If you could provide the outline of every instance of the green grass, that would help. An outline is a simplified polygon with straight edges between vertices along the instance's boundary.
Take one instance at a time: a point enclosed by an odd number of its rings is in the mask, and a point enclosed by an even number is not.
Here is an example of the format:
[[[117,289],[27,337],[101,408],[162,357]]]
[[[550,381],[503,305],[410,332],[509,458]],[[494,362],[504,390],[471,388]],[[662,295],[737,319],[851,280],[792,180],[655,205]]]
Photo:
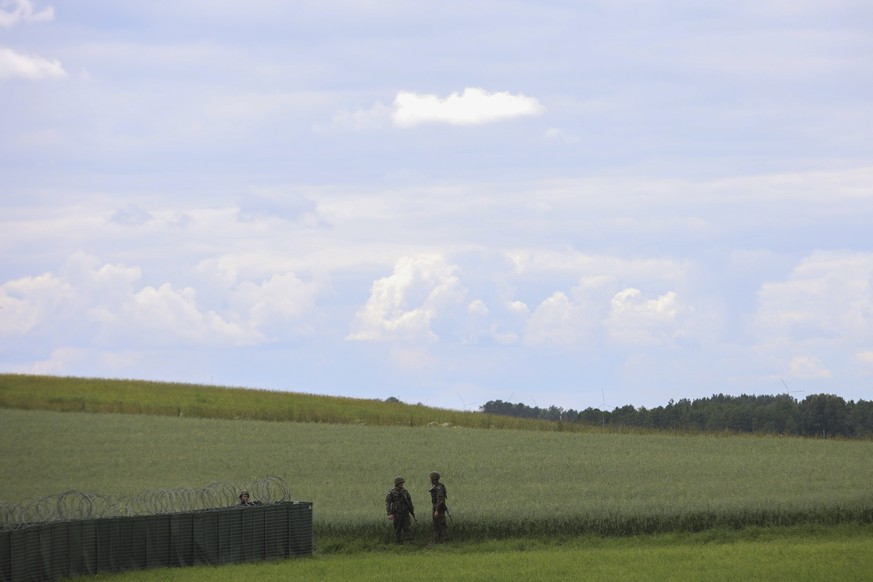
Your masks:
[[[198,488],[220,481],[246,482],[271,474],[286,479],[293,499],[314,502],[315,557],[264,564],[138,572],[121,575],[120,580],[381,579],[387,573],[419,579],[488,579],[868,580],[873,558],[873,442],[788,438],[567,431],[559,424],[496,417],[384,402],[172,384],[0,375],[0,498],[16,503],[73,489],[117,497],[170,488]],[[384,496],[395,474],[404,473],[422,517],[413,546],[394,547],[384,514]],[[450,493],[452,543],[428,550],[428,471],[442,471]]]
[[[419,508],[427,508],[428,471],[436,468],[446,477],[456,539],[545,535],[550,533],[624,535],[758,525],[855,522],[873,519],[873,464],[873,442],[747,437],[593,434],[453,428],[339,425],[183,418],[140,415],[69,413],[0,409],[0,447],[5,468],[0,474],[0,488],[6,501],[20,501],[72,489],[114,496],[132,496],[144,490],[181,487],[201,487],[217,481],[246,481],[269,474],[286,479],[294,499],[314,502],[316,527],[322,551],[367,550],[358,540],[380,543],[387,534],[383,501],[394,475],[402,472]]]
[[[413,426],[439,425],[522,430],[564,430],[585,431],[591,429],[583,425],[552,422],[435,408],[398,402],[324,396],[300,393],[132,380],[118,380],[9,374],[0,374],[0,408],[86,412],[159,415],[163,416],[260,420],[284,422],[314,422],[318,423]]]
[[[826,528],[747,529],[742,532],[713,531],[700,534],[681,534],[624,538],[580,537],[549,542],[521,540],[445,546],[426,550],[395,548],[383,552],[319,556],[273,563],[132,572],[115,576],[97,576],[119,582],[146,582],[159,581],[212,582],[216,580],[384,580],[388,574],[391,578],[417,580],[636,580],[748,581],[869,580],[873,566],[873,530],[870,526],[841,526]]]

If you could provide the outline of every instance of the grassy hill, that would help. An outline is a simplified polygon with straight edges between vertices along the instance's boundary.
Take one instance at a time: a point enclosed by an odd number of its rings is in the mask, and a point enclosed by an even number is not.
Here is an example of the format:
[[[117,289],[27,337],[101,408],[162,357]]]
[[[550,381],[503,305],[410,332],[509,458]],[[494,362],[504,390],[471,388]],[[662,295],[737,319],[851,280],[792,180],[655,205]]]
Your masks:
[[[427,507],[430,469],[444,473],[454,514],[453,532],[461,538],[596,534],[621,535],[727,527],[873,522],[873,464],[873,442],[742,436],[707,436],[559,431],[556,424],[374,401],[175,384],[0,375],[0,442],[5,470],[0,473],[0,490],[5,501],[21,501],[70,489],[126,497],[146,490],[179,487],[201,487],[217,481],[243,481],[274,474],[287,480],[294,498],[315,502],[315,526],[323,548],[347,546],[355,540],[380,540],[386,533],[383,501],[394,474],[404,474],[418,507]],[[480,430],[485,427],[526,430]]]
[[[125,580],[382,579],[386,570],[423,579],[562,579],[586,574],[587,579],[867,579],[873,559],[870,530],[873,525],[873,442],[770,437],[613,432],[534,421],[388,402],[181,384],[0,374],[0,500],[18,503],[71,490],[121,497],[176,488],[197,488],[218,482],[245,482],[272,474],[284,478],[294,499],[314,502],[315,558],[226,567],[133,572],[118,577]],[[416,547],[393,548],[383,500],[397,473],[404,474],[419,512]],[[428,471],[442,471],[450,493],[452,544],[423,552],[428,536]]]
[[[385,426],[417,426],[436,425],[523,430],[587,430],[586,426],[436,408],[399,402],[324,396],[301,393],[146,381],[5,374],[0,374],[0,408],[84,412],[135,414],[201,418],[241,419],[286,422],[308,422],[338,424],[359,424]]]

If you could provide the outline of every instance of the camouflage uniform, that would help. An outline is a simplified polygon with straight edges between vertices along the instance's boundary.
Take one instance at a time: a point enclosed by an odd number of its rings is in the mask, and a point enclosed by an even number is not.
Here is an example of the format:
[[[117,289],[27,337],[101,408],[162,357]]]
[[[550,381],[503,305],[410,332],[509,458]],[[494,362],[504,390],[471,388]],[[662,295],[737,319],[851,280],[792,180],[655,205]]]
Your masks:
[[[414,516],[414,508],[410,493],[400,486],[406,481],[400,476],[395,479],[395,487],[388,492],[386,496],[386,510],[388,515],[393,517],[393,523],[396,543],[401,544],[406,540],[411,541],[413,538],[411,530],[411,516]]]
[[[429,490],[431,495],[434,537],[434,542],[439,543],[448,539],[448,529],[446,521],[447,508],[446,504],[447,492],[445,485],[439,481],[440,475],[436,472],[432,472],[430,476],[433,487]]]

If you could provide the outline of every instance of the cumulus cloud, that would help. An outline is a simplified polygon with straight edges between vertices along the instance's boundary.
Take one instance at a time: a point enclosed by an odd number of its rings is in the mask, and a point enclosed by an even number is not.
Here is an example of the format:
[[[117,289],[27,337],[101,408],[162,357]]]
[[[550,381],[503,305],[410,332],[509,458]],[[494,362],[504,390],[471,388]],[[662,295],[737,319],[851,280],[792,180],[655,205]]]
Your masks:
[[[622,343],[655,345],[671,343],[678,328],[678,317],[682,308],[675,292],[671,291],[653,299],[645,299],[639,289],[628,288],[612,296],[611,308],[607,323],[610,337]]]
[[[489,313],[489,310],[486,303],[480,299],[477,299],[468,304],[468,313],[474,316],[479,317],[487,317]]]
[[[539,115],[544,112],[544,108],[537,99],[520,94],[513,95],[507,92],[489,92],[479,88],[465,88],[462,93],[455,92],[444,98],[433,94],[425,94],[403,91],[397,93],[391,106],[378,102],[369,108],[351,111],[341,110],[333,116],[327,128],[362,130],[376,130],[391,125],[401,128],[409,128],[423,124],[478,125],[502,121],[520,117]]]
[[[34,23],[48,21],[53,19],[54,15],[53,7],[49,6],[39,11],[35,11],[31,0],[0,0],[0,28],[10,28],[20,23]]]
[[[474,125],[494,122],[519,117],[543,114],[544,109],[537,99],[520,94],[514,95],[507,92],[490,93],[480,88],[467,88],[461,93],[453,93],[443,99],[436,95],[407,92],[399,92],[395,98],[392,119],[396,126],[406,128],[425,123],[445,123],[455,125]]]
[[[136,286],[142,274],[139,268],[115,264],[101,264],[95,257],[80,253],[71,257],[57,275],[52,273],[9,281],[0,286],[0,300],[5,316],[0,337],[12,337],[32,334],[33,339],[46,338],[61,345],[66,341],[79,342],[86,337],[118,347],[129,345],[248,345],[264,341],[264,336],[247,322],[240,322],[198,304],[196,291],[188,286],[178,290],[170,283],[140,288]]]
[[[373,282],[370,297],[365,305],[357,312],[354,323],[354,331],[347,336],[347,340],[383,340],[402,339],[422,341],[435,341],[439,337],[430,327],[443,310],[458,305],[466,293],[456,274],[457,267],[449,264],[440,254],[401,257],[396,263],[392,274]]]
[[[557,291],[539,305],[531,315],[527,325],[525,339],[527,343],[534,344],[571,345],[578,340],[583,331],[581,327],[577,324],[581,314],[579,306],[573,304],[569,297],[563,292]]]
[[[526,252],[515,250],[508,253],[513,277],[520,281],[538,280],[547,294],[545,299],[529,308],[523,302],[524,310],[515,310],[515,315],[524,317],[523,343],[527,345],[546,345],[572,349],[582,346],[601,345],[608,341],[614,344],[632,346],[638,345],[655,346],[672,345],[681,340],[704,341],[710,339],[718,326],[718,305],[701,306],[699,301],[680,300],[680,294],[687,286],[687,276],[690,266],[680,261],[660,259],[629,259],[613,256],[587,254],[576,252]],[[650,295],[652,288],[673,289],[658,295]],[[576,284],[565,288],[569,277],[575,277]],[[553,281],[557,286],[546,286]]]
[[[0,48],[0,80],[4,79],[19,78],[34,80],[61,78],[67,77],[67,73],[59,61],[46,59],[41,57],[25,55],[8,48]]]
[[[757,329],[759,337],[797,341],[871,340],[873,335],[873,253],[849,252],[827,252],[821,251],[804,258],[786,280],[763,284],[758,294]]]
[[[101,333],[108,341],[120,337],[152,345],[174,344],[181,342],[197,345],[229,345],[240,346],[261,343],[264,339],[260,333],[236,322],[227,320],[215,311],[201,309],[197,303],[196,292],[193,288],[187,287],[177,290],[169,282],[157,287],[148,286],[135,293],[122,305],[108,308],[104,305],[96,306],[89,311],[89,315],[101,324]]]
[[[33,80],[60,78],[66,77],[67,73],[59,61],[20,53],[10,48],[0,47],[0,80],[18,78]],[[0,28],[11,28],[19,24],[28,24],[48,21],[53,18],[54,12],[51,6],[45,8],[41,10],[35,10],[30,0],[0,0]]]
[[[480,335],[485,335],[498,344],[505,345],[510,345],[522,343],[524,336],[524,329],[530,320],[531,314],[530,309],[527,304],[519,300],[505,300],[501,306],[503,311],[495,313],[487,327],[487,331]]]
[[[248,312],[250,325],[259,328],[284,327],[310,310],[314,305],[318,287],[314,284],[304,282],[293,273],[277,274],[263,283],[243,282],[234,291],[235,303],[239,305],[239,310]]]
[[[529,307],[523,302],[518,300],[507,302],[507,308],[511,313],[522,316],[526,316],[529,315],[530,311]]]
[[[0,328],[0,338],[22,336],[29,332],[45,319],[58,316],[65,305],[68,305],[74,291],[68,283],[53,275],[47,273],[42,275],[23,278],[6,282],[0,288],[0,306],[2,306],[2,318],[3,324]]]

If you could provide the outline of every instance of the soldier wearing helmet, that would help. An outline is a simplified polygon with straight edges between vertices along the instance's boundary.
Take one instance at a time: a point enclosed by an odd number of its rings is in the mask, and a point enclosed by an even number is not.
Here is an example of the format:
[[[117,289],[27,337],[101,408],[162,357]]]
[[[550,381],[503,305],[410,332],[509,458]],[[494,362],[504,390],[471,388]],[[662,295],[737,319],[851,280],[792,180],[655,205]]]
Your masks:
[[[401,544],[405,541],[412,541],[411,524],[411,517],[415,517],[414,507],[411,496],[404,486],[406,480],[401,476],[394,477],[394,488],[389,491],[386,496],[386,508],[388,519],[393,522],[396,543]]]
[[[258,506],[262,505],[262,501],[252,501],[250,498],[250,493],[246,490],[242,490],[238,497],[239,501],[239,506]]]
[[[446,517],[448,509],[446,505],[447,493],[445,485],[440,482],[440,474],[434,471],[429,474],[432,486],[429,491],[431,495],[434,538],[434,543],[440,543],[447,540],[448,536],[448,529],[446,521]]]

